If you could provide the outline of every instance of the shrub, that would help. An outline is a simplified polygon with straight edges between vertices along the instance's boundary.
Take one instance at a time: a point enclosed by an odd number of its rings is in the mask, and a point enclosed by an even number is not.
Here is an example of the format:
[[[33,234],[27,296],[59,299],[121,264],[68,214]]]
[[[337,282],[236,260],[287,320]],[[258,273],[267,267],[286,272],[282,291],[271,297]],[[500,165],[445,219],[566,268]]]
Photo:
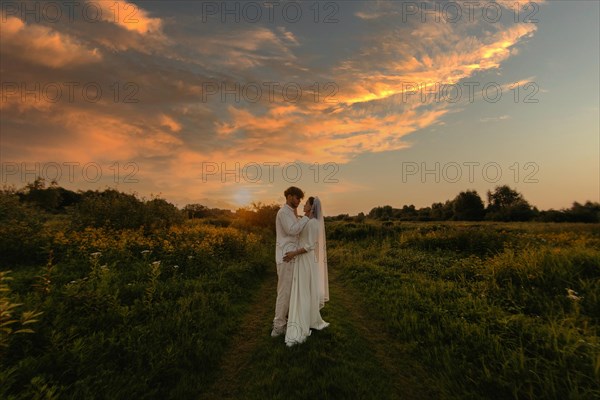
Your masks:
[[[47,254],[45,249],[48,244],[48,238],[43,235],[42,230],[46,216],[39,210],[33,207],[26,205],[20,203],[17,195],[8,191],[0,191],[0,263],[14,266],[18,264],[41,262],[46,258]]]

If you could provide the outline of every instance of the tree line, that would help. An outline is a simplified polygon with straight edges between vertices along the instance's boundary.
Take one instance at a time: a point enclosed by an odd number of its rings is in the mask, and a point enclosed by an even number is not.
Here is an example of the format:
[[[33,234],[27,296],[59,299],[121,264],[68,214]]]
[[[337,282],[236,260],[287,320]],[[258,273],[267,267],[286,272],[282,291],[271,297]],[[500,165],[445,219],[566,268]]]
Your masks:
[[[362,213],[352,219],[363,219],[367,217],[379,220],[436,221],[456,220],[461,221],[528,221],[551,222],[578,222],[595,223],[600,222],[600,203],[594,203],[589,201],[584,204],[574,202],[571,208],[559,210],[545,210],[541,211],[526,200],[522,194],[506,185],[498,186],[492,191],[487,191],[487,207],[477,192],[469,190],[461,192],[452,200],[448,200],[444,203],[434,203],[429,207],[416,209],[414,205],[405,205],[401,208],[394,208],[388,205],[373,208],[366,216]],[[351,217],[343,215],[337,217],[342,219]]]
[[[238,209],[235,213],[230,210],[208,207],[201,204],[189,204],[181,209],[163,199],[156,197],[149,200],[140,199],[134,194],[126,194],[113,189],[107,189],[103,191],[73,191],[60,187],[54,182],[47,186],[43,178],[39,178],[19,190],[3,188],[2,195],[11,197],[12,201],[4,201],[0,205],[0,211],[8,212],[9,204],[27,205],[50,214],[70,214],[72,223],[77,227],[92,226],[98,227],[102,226],[120,229],[144,227],[150,229],[166,227],[180,223],[187,219],[203,219],[217,226],[228,226],[232,224],[274,229],[274,219],[280,205],[274,204],[253,203],[247,207]],[[584,204],[574,202],[571,208],[559,210],[540,210],[528,202],[522,194],[504,184],[487,193],[487,206],[475,190],[467,190],[459,193],[454,199],[435,203],[430,206],[418,209],[413,205],[405,205],[401,208],[395,208],[389,205],[375,207],[366,214],[362,212],[355,216],[343,214],[328,219],[343,219],[361,221],[367,218],[378,220],[423,221],[481,221],[485,220],[500,221],[579,222],[595,223],[600,222],[600,203],[588,201]]]
[[[124,193],[114,189],[80,191],[76,192],[60,187],[56,182],[52,182],[48,186],[43,178],[39,178],[20,189],[11,187],[0,189],[0,224],[5,223],[40,228],[42,223],[52,217],[64,218],[75,230],[89,227],[117,229],[137,229],[142,228],[147,232],[179,224],[188,219],[201,219],[206,223],[221,227],[233,226],[274,230],[274,220],[280,205],[272,204],[254,203],[250,206],[233,211],[225,209],[210,208],[201,204],[189,204],[181,209],[164,199],[157,197],[149,199],[140,198],[135,194]]]

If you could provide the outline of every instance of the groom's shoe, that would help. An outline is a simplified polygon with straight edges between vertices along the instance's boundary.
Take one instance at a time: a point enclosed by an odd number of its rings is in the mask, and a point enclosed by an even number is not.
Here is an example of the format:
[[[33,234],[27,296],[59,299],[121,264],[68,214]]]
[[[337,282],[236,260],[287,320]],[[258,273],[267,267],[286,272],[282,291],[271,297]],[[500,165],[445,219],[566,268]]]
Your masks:
[[[276,337],[281,335],[285,333],[285,327],[279,327],[281,328],[274,327],[271,333],[272,338],[273,337]]]

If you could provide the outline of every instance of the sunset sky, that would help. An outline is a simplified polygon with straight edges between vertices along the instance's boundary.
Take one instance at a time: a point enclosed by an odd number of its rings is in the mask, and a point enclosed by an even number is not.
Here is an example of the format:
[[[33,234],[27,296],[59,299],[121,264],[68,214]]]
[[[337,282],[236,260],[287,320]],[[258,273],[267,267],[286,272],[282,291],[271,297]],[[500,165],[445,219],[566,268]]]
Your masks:
[[[504,183],[520,191],[529,202],[541,209],[570,207],[573,202],[600,201],[599,1],[488,2],[379,1],[227,2],[155,1],[79,1],[77,7],[62,1],[38,2],[3,1],[0,31],[0,157],[3,184],[25,185],[39,175],[71,190],[115,188],[147,198],[157,194],[180,207],[193,203],[235,210],[252,202],[283,203],[283,190],[292,184],[322,198],[327,215],[363,213],[378,205],[426,207],[455,197],[461,190],[474,189],[481,195]]]

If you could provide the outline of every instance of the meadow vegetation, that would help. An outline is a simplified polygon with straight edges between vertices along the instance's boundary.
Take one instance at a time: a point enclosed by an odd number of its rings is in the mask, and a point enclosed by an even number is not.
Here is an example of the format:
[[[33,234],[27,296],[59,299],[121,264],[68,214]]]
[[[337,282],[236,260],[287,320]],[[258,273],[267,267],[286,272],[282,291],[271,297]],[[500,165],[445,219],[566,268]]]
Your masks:
[[[390,337],[408,346],[411,356],[424,365],[444,398],[466,398],[591,399],[600,397],[600,343],[597,336],[600,319],[600,230],[598,225],[511,223],[396,223],[384,225],[369,222],[360,224],[339,221],[330,223],[329,230],[332,234],[329,250],[330,263],[339,268],[343,282],[357,289],[370,310],[382,320]]]
[[[180,210],[162,199],[145,200],[115,191],[79,193],[80,199],[61,194],[52,208],[40,206],[39,197],[26,198],[12,189],[0,192],[0,399],[47,399],[330,398],[393,399],[397,398],[500,399],[600,399],[600,224],[478,221],[411,222],[388,218],[330,218],[326,223],[332,299],[321,312],[332,327],[314,334],[306,344],[290,349],[269,335],[275,296],[273,223],[277,206],[259,204],[234,214],[197,205]]]
[[[5,193],[0,197],[0,238],[2,245],[2,279],[0,306],[2,314],[0,337],[0,399],[97,398],[193,398],[214,377],[215,368],[239,319],[244,313],[249,293],[257,287],[272,259],[272,237],[257,230],[243,230],[232,227],[217,227],[199,220],[185,221],[177,213],[171,222],[165,219],[168,209],[157,218],[162,224],[142,225],[143,216],[157,212],[162,203],[133,201],[124,195],[93,196],[91,205],[75,209],[65,215],[51,215],[29,205],[19,203],[15,194]],[[119,218],[108,219],[103,223],[97,218],[81,224],[92,213],[96,215],[116,213]],[[128,207],[139,210],[128,214]]]

